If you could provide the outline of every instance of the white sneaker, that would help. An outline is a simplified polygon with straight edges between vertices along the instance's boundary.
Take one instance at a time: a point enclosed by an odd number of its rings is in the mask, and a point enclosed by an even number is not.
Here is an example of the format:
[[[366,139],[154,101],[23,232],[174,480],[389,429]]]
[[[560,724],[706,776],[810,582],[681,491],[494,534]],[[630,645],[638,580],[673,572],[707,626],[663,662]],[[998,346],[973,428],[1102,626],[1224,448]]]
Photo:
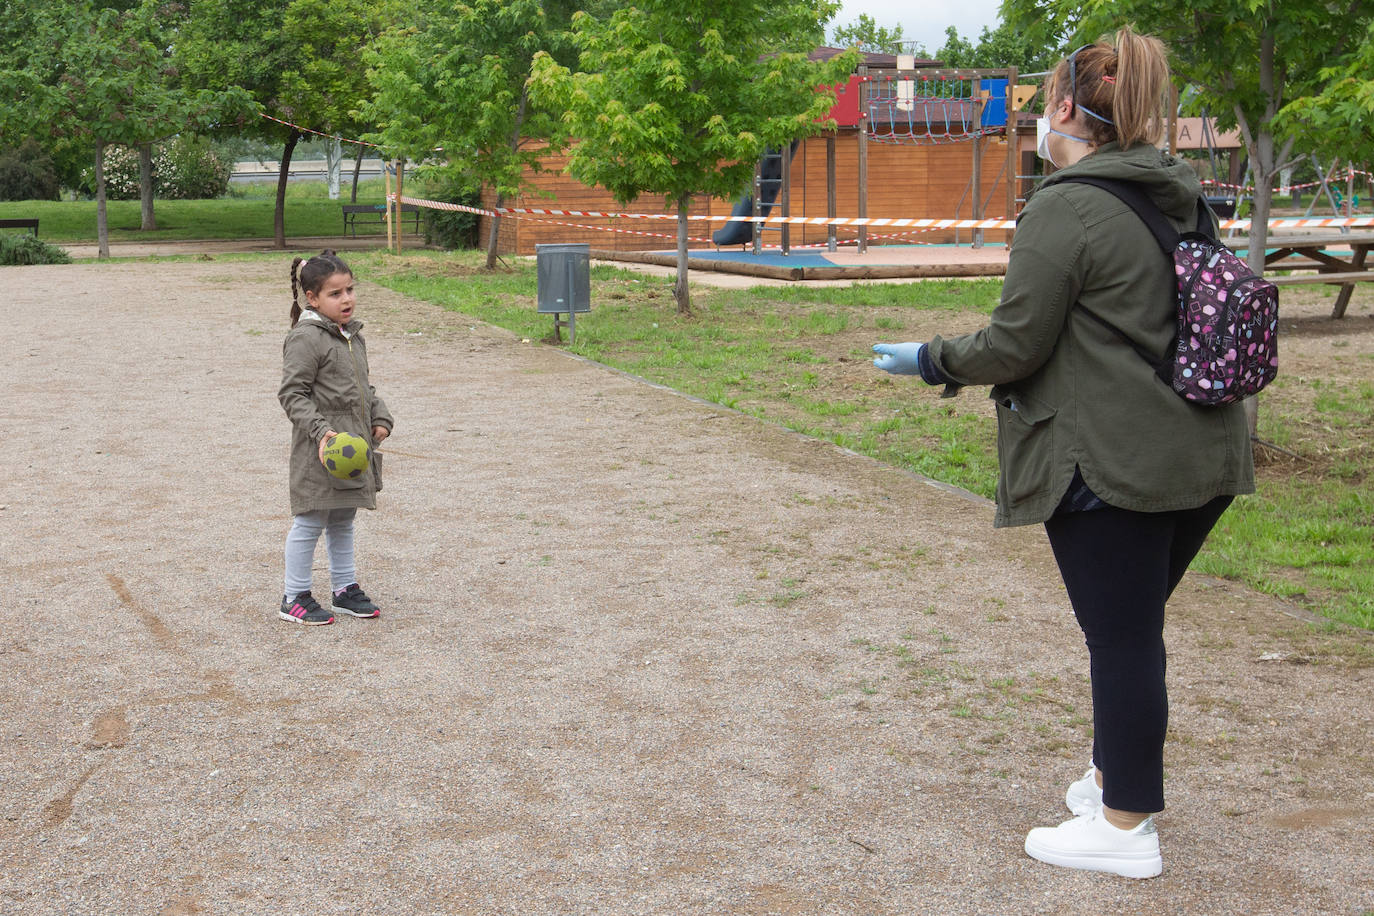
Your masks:
[[[1129,878],[1150,878],[1162,873],[1162,864],[1158,836],[1151,816],[1131,831],[1121,830],[1108,822],[1099,810],[1094,813],[1077,817],[1053,828],[1035,828],[1028,833],[1025,843],[1025,852],[1036,859],[1054,865],[1070,868],[1106,872]]]
[[[1077,816],[1085,815],[1101,809],[1103,802],[1103,789],[1097,784],[1095,767],[1090,766],[1084,777],[1074,782],[1068,787],[1065,798],[1066,804],[1070,812]]]

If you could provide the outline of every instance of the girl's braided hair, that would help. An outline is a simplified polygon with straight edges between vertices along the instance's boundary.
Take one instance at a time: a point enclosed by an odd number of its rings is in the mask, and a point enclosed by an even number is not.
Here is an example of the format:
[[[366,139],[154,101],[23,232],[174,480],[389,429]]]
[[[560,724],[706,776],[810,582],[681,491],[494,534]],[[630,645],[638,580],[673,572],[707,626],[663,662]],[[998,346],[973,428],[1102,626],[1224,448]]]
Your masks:
[[[352,276],[352,271],[344,261],[332,250],[324,250],[320,254],[307,259],[296,257],[291,264],[292,304],[290,315],[291,327],[296,326],[303,308],[298,303],[298,288],[317,295],[327,279],[337,273],[345,273]]]

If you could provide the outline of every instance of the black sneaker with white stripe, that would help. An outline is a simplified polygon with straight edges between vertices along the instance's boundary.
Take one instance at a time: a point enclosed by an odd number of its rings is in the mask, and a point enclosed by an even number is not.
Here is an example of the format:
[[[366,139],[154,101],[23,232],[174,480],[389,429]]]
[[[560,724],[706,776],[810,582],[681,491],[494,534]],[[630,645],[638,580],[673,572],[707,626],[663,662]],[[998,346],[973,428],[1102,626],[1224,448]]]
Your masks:
[[[374,618],[379,616],[381,612],[379,607],[370,599],[357,583],[352,583],[341,593],[334,593],[332,603],[334,611],[361,618]]]
[[[307,591],[299,594],[292,598],[284,596],[280,607],[279,616],[286,621],[308,625],[326,625],[334,623],[334,617],[331,613],[320,606],[313,597],[312,593]]]

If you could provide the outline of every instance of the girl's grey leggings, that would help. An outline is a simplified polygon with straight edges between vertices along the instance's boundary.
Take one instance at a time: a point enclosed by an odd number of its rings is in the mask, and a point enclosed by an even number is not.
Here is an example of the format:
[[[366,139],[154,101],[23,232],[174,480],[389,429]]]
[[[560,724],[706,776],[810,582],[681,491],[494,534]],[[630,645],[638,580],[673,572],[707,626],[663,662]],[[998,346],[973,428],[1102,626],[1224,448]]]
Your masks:
[[[321,534],[325,533],[331,581],[334,590],[342,589],[357,581],[354,556],[354,524],[357,508],[328,509],[295,515],[285,545],[285,596],[290,597],[311,590],[313,561],[317,543]]]

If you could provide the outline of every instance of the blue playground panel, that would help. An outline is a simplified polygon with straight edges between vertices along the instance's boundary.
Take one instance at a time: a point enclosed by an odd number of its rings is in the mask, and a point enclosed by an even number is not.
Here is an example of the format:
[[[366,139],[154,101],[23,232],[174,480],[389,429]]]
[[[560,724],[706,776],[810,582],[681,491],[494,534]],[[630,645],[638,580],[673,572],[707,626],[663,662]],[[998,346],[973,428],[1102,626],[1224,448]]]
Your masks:
[[[818,267],[845,266],[827,257],[826,251],[814,249],[795,250],[791,255],[783,255],[780,251],[774,250],[755,255],[750,249],[725,248],[717,250],[689,250],[689,258],[697,259],[751,263],[768,266],[805,268]],[[904,260],[884,259],[884,252],[894,253],[901,250],[913,248],[967,248],[967,245],[940,244],[936,245],[875,245],[870,247],[864,261],[865,265],[874,266],[906,263]],[[854,245],[843,246],[840,251],[855,252]],[[676,254],[675,250],[667,250],[656,253],[672,256]]]
[[[751,263],[770,266],[787,267],[824,267],[835,266],[834,262],[828,259],[825,254],[811,250],[795,252],[787,256],[777,251],[764,252],[756,256],[752,251],[731,250],[726,249],[714,251],[689,251],[689,257],[707,260],[730,261],[740,263]],[[673,255],[675,250],[661,253]]]

